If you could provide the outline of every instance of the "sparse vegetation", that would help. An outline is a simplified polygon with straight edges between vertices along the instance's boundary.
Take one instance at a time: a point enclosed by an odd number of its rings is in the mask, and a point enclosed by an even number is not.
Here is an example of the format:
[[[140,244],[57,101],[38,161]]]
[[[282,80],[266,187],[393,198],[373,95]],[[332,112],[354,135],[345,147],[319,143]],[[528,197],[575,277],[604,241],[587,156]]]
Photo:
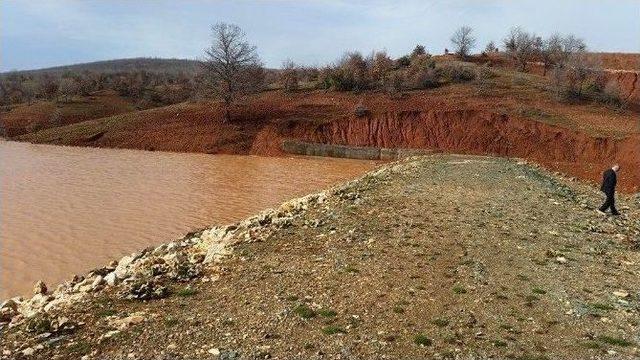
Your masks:
[[[433,342],[430,338],[423,334],[419,334],[415,336],[413,340],[414,344],[421,346],[431,346]]]
[[[294,312],[302,318],[305,319],[310,319],[316,316],[317,315],[316,311],[315,311],[306,305],[304,304],[297,306],[294,310]]]
[[[323,328],[322,327],[322,332],[326,335],[332,335],[336,334],[345,333],[345,330],[340,327],[334,325],[330,325]]]

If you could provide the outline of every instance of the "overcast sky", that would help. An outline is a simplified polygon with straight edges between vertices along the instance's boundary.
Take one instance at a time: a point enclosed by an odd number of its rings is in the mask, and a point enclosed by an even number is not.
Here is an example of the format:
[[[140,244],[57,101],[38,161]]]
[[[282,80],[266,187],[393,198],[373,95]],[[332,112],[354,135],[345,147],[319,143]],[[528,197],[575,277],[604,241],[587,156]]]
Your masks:
[[[449,45],[449,37],[458,26],[467,25],[473,27],[480,49],[490,40],[499,42],[512,26],[518,25],[543,36],[554,32],[573,33],[585,39],[590,49],[596,51],[640,52],[640,0],[443,0],[439,1],[413,0],[400,1],[294,0],[177,1],[173,0],[0,0],[0,70],[29,69],[107,59],[135,57],[165,57],[198,59],[210,40],[209,25],[220,21],[236,23],[246,31],[248,40],[257,46],[260,55],[266,66],[279,67],[286,58],[305,64],[323,64],[334,60],[347,50],[371,51],[385,49],[394,57],[408,52],[418,43],[425,45],[431,53],[440,53]]]

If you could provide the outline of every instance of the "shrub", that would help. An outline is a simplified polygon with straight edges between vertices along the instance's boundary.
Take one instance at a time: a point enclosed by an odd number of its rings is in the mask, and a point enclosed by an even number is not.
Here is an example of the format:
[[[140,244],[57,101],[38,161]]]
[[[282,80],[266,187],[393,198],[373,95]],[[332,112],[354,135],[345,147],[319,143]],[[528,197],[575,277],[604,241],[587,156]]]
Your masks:
[[[294,309],[294,312],[304,319],[310,319],[316,316],[317,315],[315,311],[307,306],[303,304],[298,306]]]
[[[423,334],[419,334],[415,336],[413,341],[414,341],[415,344],[421,346],[428,346],[432,345],[432,340],[427,337],[427,336]]]
[[[410,66],[411,62],[411,60],[409,56],[406,55],[401,57],[396,60],[396,63],[399,68],[406,67]]]
[[[457,83],[470,81],[475,79],[476,74],[470,66],[449,64],[442,68],[444,78],[449,82]]]
[[[477,89],[478,94],[483,95],[489,92],[493,84],[490,79],[496,76],[488,67],[483,65],[476,68],[475,82]]]

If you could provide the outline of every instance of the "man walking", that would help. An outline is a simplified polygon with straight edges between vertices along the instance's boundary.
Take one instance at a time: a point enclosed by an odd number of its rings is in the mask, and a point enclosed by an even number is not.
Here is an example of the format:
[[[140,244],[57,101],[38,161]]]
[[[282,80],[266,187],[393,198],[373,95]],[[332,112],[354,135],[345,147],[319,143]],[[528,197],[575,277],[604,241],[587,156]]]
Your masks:
[[[605,193],[606,197],[605,203],[600,207],[599,211],[603,213],[610,207],[612,215],[619,215],[619,213],[615,207],[615,189],[617,182],[617,173],[619,170],[619,165],[614,165],[613,167],[607,170],[603,174],[603,180],[601,188],[601,191]]]

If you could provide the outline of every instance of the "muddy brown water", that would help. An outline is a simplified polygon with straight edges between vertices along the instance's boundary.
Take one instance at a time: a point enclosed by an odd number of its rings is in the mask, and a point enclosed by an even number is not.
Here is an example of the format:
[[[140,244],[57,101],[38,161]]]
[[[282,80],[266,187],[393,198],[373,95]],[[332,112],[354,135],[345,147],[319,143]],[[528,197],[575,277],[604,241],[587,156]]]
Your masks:
[[[286,158],[176,153],[52,146],[0,141],[0,299],[18,295],[28,295],[34,283],[42,278],[52,288],[60,282],[138,250],[175,239],[192,230],[215,224],[222,224],[236,221],[295,197],[320,190],[331,185],[356,177],[375,167],[378,162],[341,159],[292,157]]]

